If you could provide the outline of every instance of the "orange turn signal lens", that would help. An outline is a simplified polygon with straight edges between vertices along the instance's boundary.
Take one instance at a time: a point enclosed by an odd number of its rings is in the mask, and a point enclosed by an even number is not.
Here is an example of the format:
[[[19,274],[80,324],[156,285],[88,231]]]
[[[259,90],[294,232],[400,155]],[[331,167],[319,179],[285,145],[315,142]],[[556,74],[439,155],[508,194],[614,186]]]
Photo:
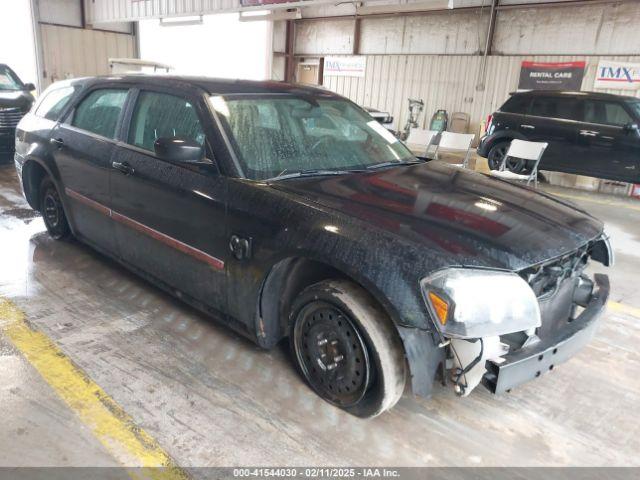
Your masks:
[[[431,303],[440,323],[444,326],[446,324],[448,317],[449,306],[447,302],[443,299],[433,292],[428,292],[428,296]]]

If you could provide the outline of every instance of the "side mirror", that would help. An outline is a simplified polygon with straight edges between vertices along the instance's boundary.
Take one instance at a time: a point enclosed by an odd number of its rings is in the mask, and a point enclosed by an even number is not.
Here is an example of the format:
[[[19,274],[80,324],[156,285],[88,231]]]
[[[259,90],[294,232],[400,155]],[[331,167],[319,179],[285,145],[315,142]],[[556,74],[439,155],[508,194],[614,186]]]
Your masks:
[[[30,92],[36,90],[36,88],[34,84],[32,83],[28,83],[24,84],[24,90]]]
[[[623,126],[623,131],[627,133],[633,133],[631,132],[640,133],[640,126],[636,123],[628,123]]]
[[[160,159],[188,163],[196,163],[204,160],[204,150],[202,146],[192,138],[182,137],[163,137],[157,139],[154,143],[154,150],[156,154]]]

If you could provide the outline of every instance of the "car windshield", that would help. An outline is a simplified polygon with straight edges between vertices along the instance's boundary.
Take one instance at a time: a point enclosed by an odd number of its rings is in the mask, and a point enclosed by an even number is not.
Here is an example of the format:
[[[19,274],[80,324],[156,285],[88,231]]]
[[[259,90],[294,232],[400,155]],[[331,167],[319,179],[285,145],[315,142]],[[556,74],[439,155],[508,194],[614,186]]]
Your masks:
[[[5,66],[0,66],[0,90],[12,90],[10,91],[20,90],[23,88],[22,84],[18,77],[8,68]]]
[[[260,180],[305,175],[336,174],[368,168],[376,168],[417,161],[411,152],[392,134],[359,107],[346,100],[313,96],[284,95],[235,95],[211,97],[211,104],[218,114],[230,139],[245,175],[249,179]]]
[[[634,115],[636,119],[640,119],[640,101],[630,101],[629,104],[634,113]]]

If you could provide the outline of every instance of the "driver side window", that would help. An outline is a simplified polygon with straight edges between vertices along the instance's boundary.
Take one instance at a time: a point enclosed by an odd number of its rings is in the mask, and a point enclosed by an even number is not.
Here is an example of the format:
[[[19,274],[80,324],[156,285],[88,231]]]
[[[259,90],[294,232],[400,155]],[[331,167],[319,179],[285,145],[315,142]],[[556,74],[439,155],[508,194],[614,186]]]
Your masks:
[[[191,103],[180,97],[172,95],[154,92],[143,92],[138,97],[133,115],[127,143],[153,152],[155,142],[158,138],[169,137],[184,137],[192,139],[204,146],[205,137],[202,127],[194,107]]]

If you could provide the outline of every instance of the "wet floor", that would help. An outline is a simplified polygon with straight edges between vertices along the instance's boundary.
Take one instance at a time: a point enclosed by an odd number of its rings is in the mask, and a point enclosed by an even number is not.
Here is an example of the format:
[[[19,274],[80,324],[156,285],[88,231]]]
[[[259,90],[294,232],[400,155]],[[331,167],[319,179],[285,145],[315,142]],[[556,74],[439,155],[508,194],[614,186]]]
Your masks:
[[[612,236],[618,262],[609,272],[617,308],[609,308],[597,338],[571,361],[551,373],[504,396],[495,397],[480,388],[463,400],[441,388],[431,400],[414,398],[407,392],[395,409],[372,420],[358,420],[323,402],[302,383],[291,365],[285,345],[267,353],[133,275],[77,241],[55,242],[47,236],[41,219],[23,202],[12,166],[0,168],[0,295],[20,307],[31,327],[43,332],[181,466],[293,465],[482,466],[597,465],[640,465],[640,423],[636,408],[640,403],[640,332],[638,274],[640,270],[640,202],[566,190],[555,190],[604,220]],[[113,465],[116,461],[0,332],[0,432],[0,465]]]

